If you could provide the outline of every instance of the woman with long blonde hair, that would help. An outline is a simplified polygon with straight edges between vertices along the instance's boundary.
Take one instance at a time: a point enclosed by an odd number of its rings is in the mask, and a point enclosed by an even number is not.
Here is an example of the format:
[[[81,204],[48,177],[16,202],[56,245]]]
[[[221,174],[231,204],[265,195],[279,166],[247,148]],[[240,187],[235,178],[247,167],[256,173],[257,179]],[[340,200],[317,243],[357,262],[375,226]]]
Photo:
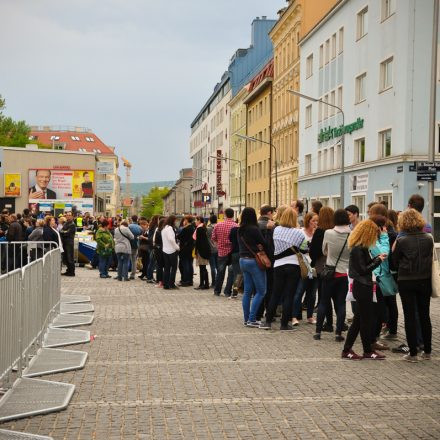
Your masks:
[[[369,252],[370,247],[375,245],[379,235],[380,229],[372,220],[368,219],[360,222],[350,235],[348,242],[349,248],[351,249],[349,261],[349,274],[353,281],[353,295],[356,301],[356,305],[353,320],[348,332],[343,351],[341,356],[343,359],[354,360],[366,359],[377,360],[385,359],[385,356],[373,350],[372,349],[373,295],[373,287],[372,272],[377,267],[387,258],[387,254],[381,254],[372,259]],[[364,354],[360,356],[354,352],[352,348],[360,331]]]

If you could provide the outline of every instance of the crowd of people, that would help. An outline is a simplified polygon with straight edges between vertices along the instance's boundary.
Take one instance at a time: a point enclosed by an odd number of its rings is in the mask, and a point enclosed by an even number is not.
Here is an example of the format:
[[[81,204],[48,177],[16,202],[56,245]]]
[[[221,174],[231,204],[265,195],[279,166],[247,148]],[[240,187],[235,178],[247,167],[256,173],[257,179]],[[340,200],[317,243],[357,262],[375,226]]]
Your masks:
[[[0,232],[10,243],[24,240],[57,242],[63,251],[63,260],[67,268],[63,275],[74,276],[73,239],[76,229],[91,229],[97,244],[92,266],[98,267],[100,278],[110,278],[109,271],[112,267],[118,273],[114,279],[122,282],[134,279],[138,270],[140,279],[166,291],[192,286],[197,290],[213,290],[213,295],[236,299],[242,292],[243,323],[245,327],[267,330],[274,328],[274,322],[279,318],[281,331],[292,331],[304,322],[315,327],[313,338],[317,341],[325,339],[323,333],[334,333],[334,340],[342,344],[341,357],[347,360],[385,360],[383,352],[391,348],[389,342],[397,340],[398,309],[397,294],[401,299],[407,341],[391,349],[404,354],[405,361],[418,362],[420,352],[422,359],[430,360],[432,332],[430,317],[431,280],[434,245],[431,226],[423,219],[424,198],[416,194],[409,199],[407,209],[398,213],[377,202],[368,205],[368,218],[361,220],[358,207],[354,205],[335,210],[316,201],[312,202],[310,211],[304,214],[304,204],[301,200],[275,208],[265,204],[258,213],[251,207],[244,208],[238,220],[234,219],[235,212],[230,208],[225,209],[222,222],[213,214],[209,217],[186,215],[180,218],[173,215],[166,217],[156,215],[149,219],[133,215],[130,220],[86,217],[78,221],[69,213],[59,219],[49,216],[39,220],[29,219],[25,212],[21,217],[3,212],[0,223]],[[362,354],[355,353],[353,347],[359,333],[363,350]],[[199,284],[194,283],[194,259],[200,276]],[[346,318],[346,302],[350,302],[353,318]],[[175,283],[178,269],[180,273],[180,283]]]

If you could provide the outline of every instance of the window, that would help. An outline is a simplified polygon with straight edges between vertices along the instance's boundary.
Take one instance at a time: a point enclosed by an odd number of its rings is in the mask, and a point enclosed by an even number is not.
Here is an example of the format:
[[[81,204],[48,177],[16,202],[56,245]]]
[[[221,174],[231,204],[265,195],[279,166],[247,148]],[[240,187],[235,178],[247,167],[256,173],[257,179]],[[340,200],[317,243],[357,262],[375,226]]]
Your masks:
[[[340,197],[332,197],[332,201],[333,207],[334,210],[341,209],[341,201]]]
[[[395,0],[382,0],[381,11],[381,20],[383,21],[390,17],[395,11]]]
[[[365,100],[366,98],[366,73],[363,73],[356,78],[355,83],[355,104],[357,104]]]
[[[324,63],[323,61],[324,57],[324,51],[323,44],[320,45],[319,54],[319,67],[322,68]]]
[[[313,75],[313,54],[312,54],[308,56],[306,62],[306,78],[308,78]]]
[[[318,107],[318,121],[321,122],[323,117],[323,103],[320,101],[319,100]],[[439,152],[440,150],[440,144],[439,146]],[[440,131],[440,126],[439,129]]]
[[[325,43],[325,64],[329,64],[328,63],[330,59],[330,39],[328,39]]]
[[[334,169],[335,155],[335,151],[334,147],[331,147],[329,150],[329,169]]]
[[[331,53],[331,57],[333,60],[336,56],[336,48],[337,42],[336,33],[332,36]]]
[[[368,7],[365,7],[364,9],[357,14],[357,32],[356,36],[358,41],[360,39],[367,34],[368,18]]]
[[[311,174],[311,168],[312,156],[313,155],[309,154],[305,156],[305,175],[307,175]]]
[[[379,133],[379,135],[380,157],[383,158],[391,156],[391,129],[389,129]]]
[[[342,108],[343,94],[343,88],[344,87],[340,86],[338,88],[338,104],[337,104],[339,108]]]
[[[343,44],[344,36],[344,29],[343,27],[339,29],[339,41],[338,52],[339,54],[343,52],[344,42]]]
[[[330,98],[329,103],[333,106],[335,105],[335,91],[332,91],[329,96],[330,96]],[[335,113],[336,109],[334,107],[329,107],[329,116],[333,116]]]
[[[339,143],[336,148],[336,168],[341,168],[341,164],[342,154],[341,146]]]
[[[111,196],[107,195],[106,196],[106,204],[111,204]]]
[[[328,114],[329,106],[325,104],[328,102],[328,95],[325,95],[323,100],[324,104],[323,103],[324,109],[324,118],[322,119],[326,119],[328,118]]]
[[[327,161],[328,151],[326,148],[323,152],[322,157],[322,170],[325,171],[327,170]]]
[[[377,203],[382,203],[382,202],[386,205],[387,209],[392,209],[392,192],[388,192],[384,193],[379,193],[375,194],[375,201],[379,202]]]
[[[320,203],[321,202],[323,207],[328,207],[329,205],[329,198],[321,197],[319,199]]]
[[[305,126],[306,128],[311,126],[312,124],[312,106],[311,104],[307,106],[305,110]]]
[[[383,91],[388,89],[393,86],[392,85],[393,65],[393,57],[391,57],[380,64],[380,91]]]
[[[321,164],[321,160],[322,152],[320,151],[318,151],[318,164],[317,162],[318,168],[318,172],[321,172],[322,169]]]
[[[361,219],[365,219],[366,215],[365,210],[365,195],[358,195],[352,197],[352,203],[359,208],[359,216]]]
[[[363,138],[355,140],[354,145],[355,145],[354,152],[354,163],[361,163],[365,162],[365,138]]]

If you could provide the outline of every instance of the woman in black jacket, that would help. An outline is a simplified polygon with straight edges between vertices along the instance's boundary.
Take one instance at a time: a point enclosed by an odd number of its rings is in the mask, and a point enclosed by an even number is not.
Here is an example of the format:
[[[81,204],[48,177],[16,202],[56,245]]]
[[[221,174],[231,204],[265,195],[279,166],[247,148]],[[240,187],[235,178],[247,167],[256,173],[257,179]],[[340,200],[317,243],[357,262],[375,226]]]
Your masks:
[[[356,301],[356,306],[352,323],[348,331],[346,341],[341,355],[342,359],[357,360],[363,359],[382,360],[385,356],[377,352],[372,350],[373,297],[373,287],[372,272],[383,261],[387,258],[387,255],[381,254],[372,259],[368,249],[375,244],[379,235],[380,231],[379,227],[371,220],[364,220],[358,224],[354,230],[350,235],[348,242],[351,249],[349,263],[349,275],[353,280],[353,295]],[[355,353],[352,348],[359,333],[360,330],[364,354],[360,356]]]
[[[393,249],[392,261],[398,272],[398,285],[404,313],[406,339],[411,352],[404,356],[404,360],[411,362],[417,362],[416,309],[419,317],[423,340],[424,350],[422,354],[423,359],[431,359],[431,351],[432,329],[429,310],[432,287],[431,283],[433,252],[433,239],[431,235],[422,231],[426,223],[420,213],[413,209],[408,209],[401,214],[398,220],[399,234]]]
[[[194,242],[193,235],[195,231],[195,227],[193,223],[193,217],[190,215],[186,215],[182,221],[182,227],[176,236],[179,241],[180,250],[179,253],[179,268],[181,275],[181,279],[180,286],[193,286],[193,256]]]
[[[202,216],[197,216],[196,219],[195,244],[196,259],[196,263],[199,267],[200,275],[200,286],[194,289],[198,290],[205,290],[209,289],[209,283],[207,267],[210,258],[211,252],[210,244],[208,239],[207,230]]]

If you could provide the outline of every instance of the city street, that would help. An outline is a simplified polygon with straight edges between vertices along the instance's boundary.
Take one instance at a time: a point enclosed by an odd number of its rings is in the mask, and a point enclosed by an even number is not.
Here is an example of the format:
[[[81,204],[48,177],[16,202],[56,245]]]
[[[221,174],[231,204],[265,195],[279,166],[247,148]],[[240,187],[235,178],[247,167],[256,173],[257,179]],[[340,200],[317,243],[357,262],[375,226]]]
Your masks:
[[[327,332],[319,342],[312,339],[314,326],[303,324],[294,332],[267,331],[242,327],[241,302],[213,296],[212,291],[196,291],[188,287],[173,291],[164,291],[139,280],[124,283],[99,279],[96,271],[78,269],[76,278],[62,280],[62,294],[89,294],[95,309],[95,321],[89,328],[95,337],[89,344],[68,347],[89,352],[89,359],[83,370],[48,376],[43,378],[76,384],[76,392],[66,411],[6,423],[2,428],[52,436],[55,440],[92,439],[337,439],[440,439],[440,356],[440,299],[432,302],[434,360],[414,364],[403,362],[400,355],[390,353],[386,361],[343,361],[339,358],[342,346]],[[399,340],[403,338],[403,319],[399,319]],[[362,352],[357,340],[357,351]]]

